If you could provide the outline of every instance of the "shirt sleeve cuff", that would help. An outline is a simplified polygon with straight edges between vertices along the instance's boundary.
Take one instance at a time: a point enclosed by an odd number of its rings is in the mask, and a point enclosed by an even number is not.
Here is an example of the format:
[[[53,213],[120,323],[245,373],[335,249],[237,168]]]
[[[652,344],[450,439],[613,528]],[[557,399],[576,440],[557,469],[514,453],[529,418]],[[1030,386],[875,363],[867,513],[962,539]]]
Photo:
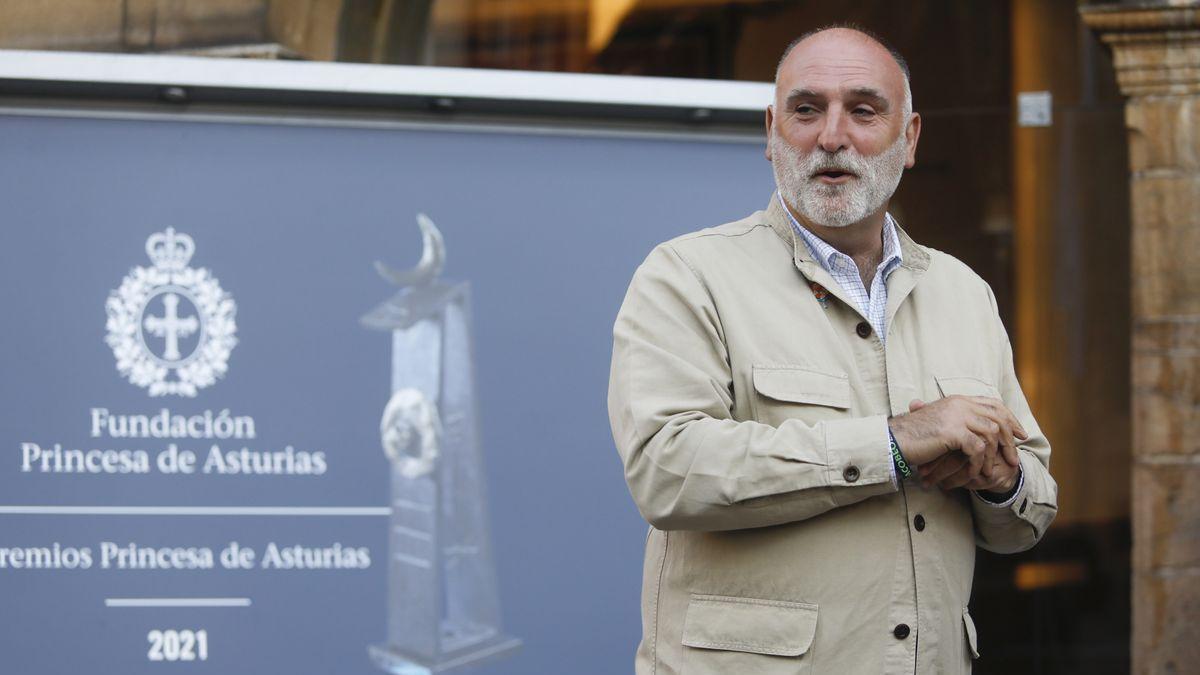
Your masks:
[[[1010,506],[1014,503],[1024,487],[1024,471],[1020,470],[1017,484],[1008,496],[1002,495],[997,495],[984,491],[972,491],[979,500],[984,504],[991,507],[1000,508],[1006,508]],[[1003,501],[998,500],[1003,497]]]
[[[888,463],[889,463],[891,480],[893,486],[896,490],[900,489],[898,476],[896,469],[895,461],[892,455],[891,448],[891,435],[889,431],[883,440]]]

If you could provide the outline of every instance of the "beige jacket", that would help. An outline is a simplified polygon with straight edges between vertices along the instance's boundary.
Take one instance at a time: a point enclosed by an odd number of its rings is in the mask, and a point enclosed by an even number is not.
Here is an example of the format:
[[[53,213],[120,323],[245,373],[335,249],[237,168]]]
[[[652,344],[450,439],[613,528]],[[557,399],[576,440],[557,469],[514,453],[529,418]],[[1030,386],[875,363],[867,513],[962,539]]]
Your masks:
[[[661,675],[968,673],[978,648],[969,609],[976,545],[1002,554],[1027,549],[1038,541],[1056,514],[1056,484],[1047,471],[1050,447],[1032,416],[1014,373],[1011,348],[989,287],[965,265],[949,255],[917,245],[900,230],[903,264],[889,276],[886,349],[833,279],[814,261],[775,197],[768,208],[739,221],[676,238],[657,247],[637,270],[616,321],[609,396],[610,420],[632,497],[651,526],[646,543],[642,600],[643,638],[636,655],[637,673]],[[990,506],[963,489],[948,493],[911,483],[894,486],[886,443],[886,416],[905,413],[911,398],[931,400],[950,393],[1000,397],[1032,435],[1020,448],[1024,484],[1011,507]],[[809,282],[827,287],[831,296],[823,308]]]

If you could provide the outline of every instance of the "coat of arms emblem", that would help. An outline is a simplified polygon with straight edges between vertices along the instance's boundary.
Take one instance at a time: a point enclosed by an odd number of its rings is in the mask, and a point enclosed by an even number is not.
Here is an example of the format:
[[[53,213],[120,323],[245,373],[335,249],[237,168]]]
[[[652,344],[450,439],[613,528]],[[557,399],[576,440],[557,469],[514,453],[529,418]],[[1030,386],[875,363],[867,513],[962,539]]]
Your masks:
[[[194,398],[198,390],[211,385],[226,372],[229,355],[236,344],[236,304],[207,269],[188,267],[195,249],[194,240],[188,235],[168,228],[147,238],[145,250],[154,266],[133,268],[107,300],[107,343],[113,350],[119,373],[133,384],[146,389],[150,396],[176,395]]]

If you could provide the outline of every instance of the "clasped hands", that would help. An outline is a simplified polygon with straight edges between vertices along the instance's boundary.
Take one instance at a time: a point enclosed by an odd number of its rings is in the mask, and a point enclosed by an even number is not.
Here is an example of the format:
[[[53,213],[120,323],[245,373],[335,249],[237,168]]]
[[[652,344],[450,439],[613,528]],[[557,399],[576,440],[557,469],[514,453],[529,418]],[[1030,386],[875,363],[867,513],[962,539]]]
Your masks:
[[[929,403],[916,399],[910,403],[910,413],[888,419],[888,425],[907,462],[918,467],[918,475],[926,488],[936,484],[945,491],[961,487],[1004,494],[1012,490],[1020,475],[1020,465],[1015,440],[1028,440],[1028,434],[1010,410],[999,400],[985,397],[952,395]]]

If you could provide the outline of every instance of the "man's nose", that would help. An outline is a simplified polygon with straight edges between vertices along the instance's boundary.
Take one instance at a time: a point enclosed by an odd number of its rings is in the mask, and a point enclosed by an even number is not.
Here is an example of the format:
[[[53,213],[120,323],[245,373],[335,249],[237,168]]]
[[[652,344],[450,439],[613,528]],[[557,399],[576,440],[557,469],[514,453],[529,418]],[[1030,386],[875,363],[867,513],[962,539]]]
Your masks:
[[[838,106],[831,106],[827,111],[817,142],[822,149],[829,153],[835,153],[848,147],[847,122],[845,112]]]

